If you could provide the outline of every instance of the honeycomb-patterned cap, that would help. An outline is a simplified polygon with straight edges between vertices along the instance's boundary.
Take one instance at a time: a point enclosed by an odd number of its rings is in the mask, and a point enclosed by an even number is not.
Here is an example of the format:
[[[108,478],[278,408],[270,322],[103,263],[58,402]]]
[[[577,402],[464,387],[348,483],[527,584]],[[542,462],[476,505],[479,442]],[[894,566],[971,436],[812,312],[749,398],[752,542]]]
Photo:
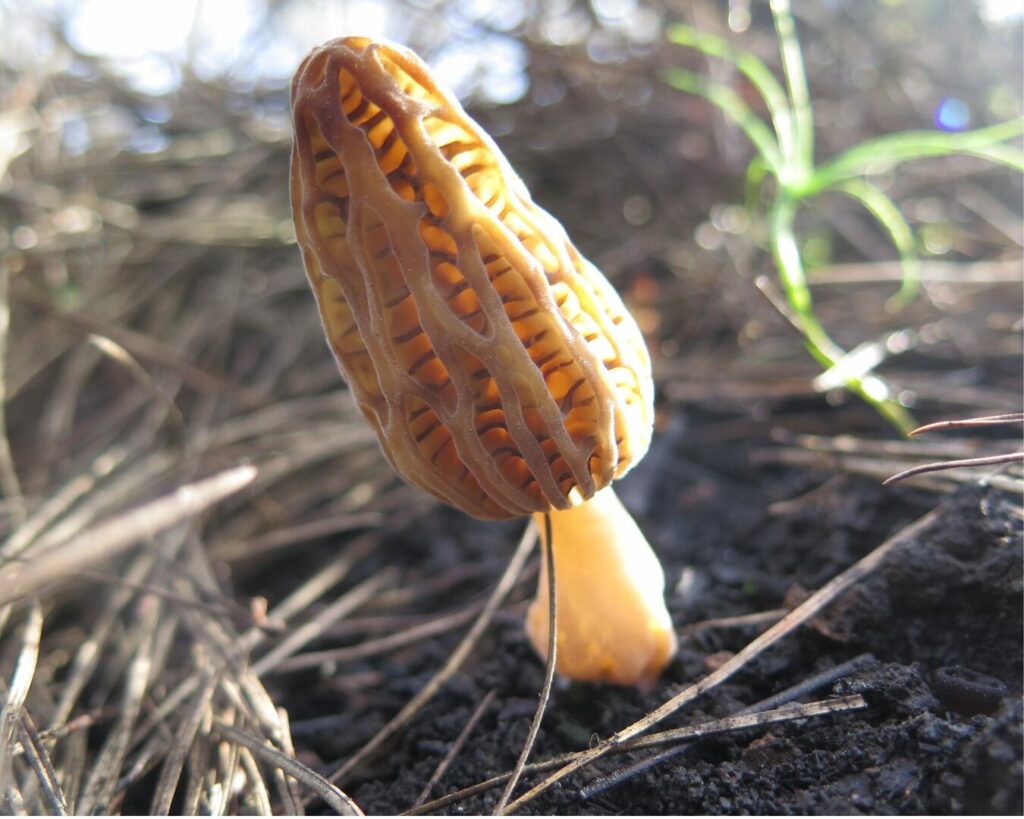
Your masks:
[[[649,356],[639,330],[609,282],[572,245],[558,221],[537,206],[498,148],[413,53],[394,45],[352,36],[332,41],[308,54],[292,82],[292,107],[295,131],[291,175],[292,205],[298,240],[328,339],[354,396],[393,465],[406,479],[477,518],[500,519],[574,506],[620,476],[647,451],[652,429],[653,393]]]

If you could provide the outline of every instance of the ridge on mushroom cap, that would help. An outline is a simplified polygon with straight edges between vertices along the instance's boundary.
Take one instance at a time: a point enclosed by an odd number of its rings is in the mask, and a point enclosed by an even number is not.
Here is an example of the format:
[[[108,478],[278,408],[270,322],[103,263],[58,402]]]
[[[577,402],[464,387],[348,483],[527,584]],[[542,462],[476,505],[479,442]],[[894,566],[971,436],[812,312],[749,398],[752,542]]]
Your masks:
[[[405,478],[480,519],[498,519],[569,507],[589,497],[629,469],[648,449],[653,417],[653,390],[648,353],[639,329],[604,276],[577,252],[557,220],[537,206],[498,148],[413,53],[394,45],[351,36],[327,43],[307,56],[291,84],[295,133],[290,181],[297,236],[328,340],[362,412],[375,429],[386,455]]]

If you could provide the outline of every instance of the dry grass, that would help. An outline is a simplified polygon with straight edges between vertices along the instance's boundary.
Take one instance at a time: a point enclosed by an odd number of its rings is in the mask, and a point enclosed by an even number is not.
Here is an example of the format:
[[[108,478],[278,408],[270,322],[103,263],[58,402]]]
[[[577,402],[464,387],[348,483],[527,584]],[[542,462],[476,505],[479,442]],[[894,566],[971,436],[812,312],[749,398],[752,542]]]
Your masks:
[[[230,93],[210,86],[187,85],[172,108],[167,147],[152,155],[124,149],[151,101],[82,56],[97,73],[86,81],[63,75],[28,78],[8,92],[7,116],[24,127],[16,148],[0,158],[11,182],[0,195],[10,245],[2,258],[0,326],[7,433],[0,448],[4,537],[0,550],[0,618],[4,680],[0,790],[4,812],[119,813],[128,790],[151,772],[159,773],[143,811],[296,812],[310,792],[341,813],[358,811],[341,792],[296,760],[286,716],[270,698],[258,675],[290,657],[322,629],[396,582],[387,572],[352,585],[346,578],[377,541],[372,528],[382,517],[423,503],[395,480],[343,390],[319,336],[292,243],[286,196],[288,135],[259,131],[256,111],[228,115]],[[318,536],[365,530],[269,611],[225,593],[222,578],[232,567]],[[75,157],[63,148],[56,111],[70,119],[128,117],[131,126]],[[309,611],[325,599],[331,603],[310,620]]]

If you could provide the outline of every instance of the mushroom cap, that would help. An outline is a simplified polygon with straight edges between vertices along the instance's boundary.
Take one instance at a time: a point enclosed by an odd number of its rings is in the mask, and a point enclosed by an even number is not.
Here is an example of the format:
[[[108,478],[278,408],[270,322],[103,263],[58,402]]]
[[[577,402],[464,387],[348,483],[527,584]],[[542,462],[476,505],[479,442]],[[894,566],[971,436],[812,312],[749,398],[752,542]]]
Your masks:
[[[653,421],[653,389],[649,355],[638,327],[605,277],[575,249],[557,220],[537,206],[498,148],[415,54],[399,46],[348,36],[313,49],[296,72],[291,91],[295,135],[291,171],[293,216],[307,274],[317,299],[325,333],[359,407],[374,429],[389,460],[406,479],[472,516],[500,519],[575,506],[626,472],[648,449]]]

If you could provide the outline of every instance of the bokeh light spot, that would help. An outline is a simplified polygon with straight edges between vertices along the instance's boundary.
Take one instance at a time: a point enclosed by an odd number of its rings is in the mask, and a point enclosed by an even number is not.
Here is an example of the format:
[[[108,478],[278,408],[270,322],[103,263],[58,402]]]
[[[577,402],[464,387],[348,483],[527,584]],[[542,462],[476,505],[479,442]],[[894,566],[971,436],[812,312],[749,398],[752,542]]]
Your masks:
[[[934,116],[934,121],[937,128],[944,131],[957,132],[965,130],[969,126],[971,119],[971,112],[966,103],[956,97],[944,97],[937,107]]]

